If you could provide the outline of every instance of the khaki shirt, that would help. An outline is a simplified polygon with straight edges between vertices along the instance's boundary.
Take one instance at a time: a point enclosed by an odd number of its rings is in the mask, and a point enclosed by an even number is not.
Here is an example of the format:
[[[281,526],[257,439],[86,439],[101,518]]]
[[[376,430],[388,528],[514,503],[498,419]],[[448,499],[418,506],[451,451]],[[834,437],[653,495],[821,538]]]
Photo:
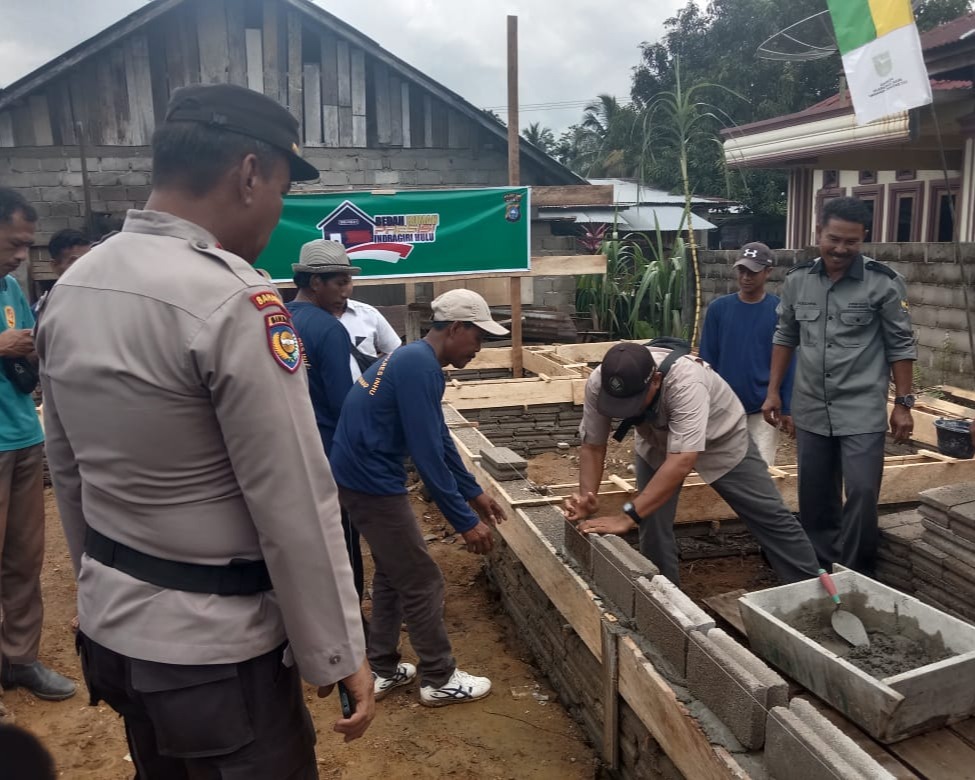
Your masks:
[[[791,403],[794,422],[801,429],[825,436],[883,432],[887,430],[887,401],[891,363],[901,360],[916,360],[916,351],[904,278],[882,263],[860,256],[852,263],[845,276],[833,283],[825,273],[821,259],[792,269],[786,276],[777,312],[779,317],[773,343],[797,349],[797,365]]]
[[[231,663],[255,657],[288,640],[303,677],[314,685],[330,684],[356,671],[364,657],[362,625],[342,530],[336,489],[319,437],[298,350],[287,337],[291,322],[280,300],[248,262],[219,248],[214,237],[198,226],[161,212],[129,211],[123,230],[94,248],[61,278],[41,315],[37,334],[51,475],[78,582],[80,628],[95,641],[129,657],[172,664]],[[143,552],[178,561],[226,566],[233,558],[265,559],[275,590],[250,596],[222,596],[161,589],[83,555],[85,523],[111,538]]]
[[[695,469],[705,481],[712,482],[722,477],[741,462],[747,451],[749,442],[743,406],[728,384],[705,362],[689,354],[673,364],[664,380],[656,415],[635,427],[635,451],[654,469],[660,468],[668,453],[699,452]],[[579,430],[582,443],[602,445],[608,442],[612,420],[597,411],[597,401],[601,386],[601,366],[590,375],[586,383],[583,416]],[[651,348],[655,363],[659,366],[670,351]]]

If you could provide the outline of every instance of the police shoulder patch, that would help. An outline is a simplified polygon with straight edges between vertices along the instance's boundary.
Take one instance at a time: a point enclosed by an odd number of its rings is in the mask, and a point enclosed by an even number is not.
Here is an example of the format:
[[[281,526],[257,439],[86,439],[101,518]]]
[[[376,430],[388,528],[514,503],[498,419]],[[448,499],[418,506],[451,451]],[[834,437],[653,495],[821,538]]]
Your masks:
[[[302,364],[302,352],[299,340],[289,315],[285,313],[270,313],[265,316],[265,321],[268,344],[273,358],[280,366],[290,373],[295,373]]]
[[[873,260],[869,260],[864,265],[865,269],[882,273],[892,279],[896,278],[897,274],[893,269],[886,265]]]
[[[807,269],[813,267],[816,261],[807,261],[802,263],[795,265],[787,271],[787,274],[790,274],[801,269]]]
[[[271,291],[264,290],[256,293],[250,296],[250,300],[255,307],[260,310],[273,306],[284,309],[284,304],[279,295]]]

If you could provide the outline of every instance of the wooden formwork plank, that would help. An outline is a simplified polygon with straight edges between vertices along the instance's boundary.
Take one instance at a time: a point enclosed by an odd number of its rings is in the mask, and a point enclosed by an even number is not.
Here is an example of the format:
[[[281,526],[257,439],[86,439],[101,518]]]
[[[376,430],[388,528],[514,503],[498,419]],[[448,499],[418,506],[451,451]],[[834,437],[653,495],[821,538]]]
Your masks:
[[[558,185],[556,186],[532,186],[531,191],[531,205],[535,207],[576,206],[613,205],[613,185]]]
[[[551,378],[556,377],[563,377],[580,378],[580,373],[573,369],[567,368],[559,362],[544,354],[529,350],[524,350],[522,354],[523,364],[523,368],[540,376],[543,374]]]
[[[960,388],[948,385],[943,385],[939,387],[943,392],[951,396],[975,403],[975,391]]]
[[[643,654],[630,637],[623,637],[619,643],[619,686],[621,694],[667,755],[684,776],[698,780],[716,780],[734,777],[736,773],[718,756],[706,736],[688,710],[677,698],[674,692]]]
[[[596,363],[601,362],[608,349],[618,343],[622,343],[628,340],[607,342],[598,342],[579,344],[556,345],[554,349],[557,354],[573,362]],[[638,343],[645,343],[647,340],[629,340]]]
[[[549,382],[536,378],[525,379],[460,383],[459,387],[447,386],[443,399],[459,410],[488,408],[517,407],[542,404],[563,403],[574,403],[575,393],[574,388],[575,384],[584,385],[584,381],[567,377],[553,379]]]

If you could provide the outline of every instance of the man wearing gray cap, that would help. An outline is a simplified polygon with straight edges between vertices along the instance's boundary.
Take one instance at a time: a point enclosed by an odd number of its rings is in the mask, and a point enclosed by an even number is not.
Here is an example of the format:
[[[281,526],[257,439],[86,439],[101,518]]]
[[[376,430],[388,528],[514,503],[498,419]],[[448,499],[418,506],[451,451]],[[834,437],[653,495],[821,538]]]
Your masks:
[[[129,211],[122,231],[102,243],[62,276],[41,313],[37,336],[51,474],[78,584],[79,650],[92,704],[103,700],[123,716],[132,761],[141,780],[215,777],[317,779],[315,733],[304,704],[299,674],[326,695],[336,682],[346,682],[357,710],[332,726],[348,740],[361,736],[374,716],[374,696],[351,572],[341,536],[337,492],[316,428],[297,337],[283,302],[252,267],[278,220],[290,181],[318,177],[298,153],[298,123],[283,107],[259,93],[229,85],[197,85],[177,90],[153,139],[153,189],[144,211]]]
[[[478,700],[491,692],[490,680],[458,670],[444,622],[444,579],[432,557],[408,502],[404,461],[409,455],[441,511],[464,539],[470,552],[485,554],[493,548],[490,526],[505,519],[500,506],[483,491],[461,461],[444,420],[441,403],[445,385],[443,366],[462,368],[480,351],[483,334],[505,335],[508,331],[493,321],[485,300],[475,292],[457,288],[432,301],[433,326],[424,338],[400,348],[366,371],[347,396],[337,428],[331,460],[343,505],[369,545],[375,565],[368,652],[377,700],[413,680],[419,671],[421,705],[435,707]],[[399,640],[404,619],[419,662],[417,667],[400,659]]]
[[[777,428],[766,422],[762,410],[768,389],[773,337],[777,322],[778,297],[765,291],[774,261],[774,253],[762,242],[751,242],[741,247],[734,266],[739,288],[738,292],[716,298],[708,306],[701,333],[700,354],[732,388],[745,409],[748,432],[755,442],[764,461],[770,466],[774,465],[777,442]],[[779,424],[788,433],[792,433],[791,418],[789,410],[794,365],[790,365],[782,384],[783,411]]]
[[[302,245],[298,263],[292,265],[297,294],[294,300],[287,305],[302,345],[302,353],[308,373],[310,397],[326,456],[331,456],[333,438],[343,403],[353,382],[361,373],[352,374],[350,357],[353,349],[349,334],[329,309],[332,298],[331,283],[335,276],[357,274],[362,269],[351,267],[344,246],[337,242],[318,239]],[[342,524],[357,592],[361,601],[364,590],[364,574],[359,534],[351,525],[347,512],[342,510]]]

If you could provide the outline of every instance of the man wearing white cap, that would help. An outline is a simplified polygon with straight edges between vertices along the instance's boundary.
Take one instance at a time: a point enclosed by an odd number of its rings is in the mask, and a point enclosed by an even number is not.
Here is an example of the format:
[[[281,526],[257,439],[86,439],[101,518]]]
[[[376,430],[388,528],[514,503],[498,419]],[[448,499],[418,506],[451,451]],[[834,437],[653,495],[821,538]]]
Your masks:
[[[470,551],[484,555],[492,549],[491,526],[505,518],[500,506],[483,492],[461,461],[445,423],[441,405],[445,384],[442,368],[450,364],[461,369],[480,351],[483,334],[506,335],[508,331],[493,321],[485,299],[470,290],[459,289],[447,292],[432,302],[433,324],[425,338],[400,348],[368,369],[353,385],[344,404],[332,448],[331,465],[340,489],[340,498],[353,523],[369,544],[375,565],[371,619],[367,652],[373,673],[377,700],[421,675],[420,703],[434,707],[476,700],[489,695],[491,680],[458,670],[444,622],[444,579],[430,555],[408,501],[404,460],[409,455],[441,511],[463,537]],[[405,620],[419,668],[400,660],[399,641],[401,624]]]

